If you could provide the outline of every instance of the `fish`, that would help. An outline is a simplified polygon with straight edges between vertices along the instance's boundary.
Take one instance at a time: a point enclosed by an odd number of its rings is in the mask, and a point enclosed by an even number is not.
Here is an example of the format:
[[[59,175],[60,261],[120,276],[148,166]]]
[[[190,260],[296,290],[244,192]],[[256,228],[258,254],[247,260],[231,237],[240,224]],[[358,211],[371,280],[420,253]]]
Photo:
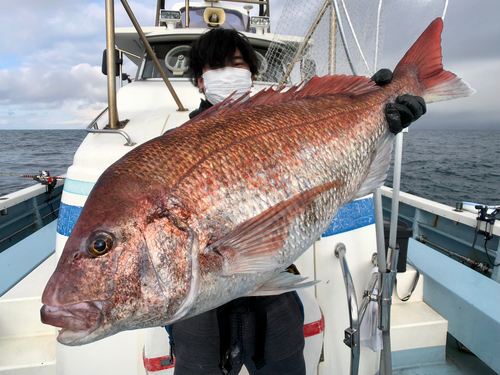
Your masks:
[[[389,165],[393,139],[384,112],[385,106],[404,94],[421,96],[428,103],[468,96],[475,91],[453,73],[443,70],[440,41],[443,23],[438,17],[427,28],[394,69],[392,82],[384,86],[377,86],[368,77],[339,75],[312,78],[307,84],[285,90],[268,89],[236,101],[226,100],[176,128],[135,148],[109,167],[98,179],[66,243],[56,268],[42,295],[41,322],[61,328],[57,341],[70,346],[87,344],[126,330],[166,325],[210,310],[241,296],[278,294],[315,283],[283,271],[316,241],[328,227],[338,209],[353,200],[364,196],[383,184]]]

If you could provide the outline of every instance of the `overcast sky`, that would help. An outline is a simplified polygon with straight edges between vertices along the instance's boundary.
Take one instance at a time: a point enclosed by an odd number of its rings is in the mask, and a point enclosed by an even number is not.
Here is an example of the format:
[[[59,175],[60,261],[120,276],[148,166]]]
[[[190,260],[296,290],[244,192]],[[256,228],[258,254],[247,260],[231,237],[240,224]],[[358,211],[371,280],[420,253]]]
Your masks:
[[[23,1],[0,0],[0,116],[0,129],[61,128],[84,128],[107,105],[105,76],[100,72],[102,52],[105,47],[104,1],[65,0]],[[471,85],[478,92],[469,98],[430,105],[428,114],[418,124],[420,128],[454,127],[465,128],[500,128],[500,0],[450,0],[443,35],[443,52],[445,68],[455,73]],[[140,1],[128,2],[142,26],[153,25],[156,0]],[[116,15],[116,26],[130,26],[120,1],[115,3]],[[133,76],[135,66],[129,62],[125,66],[125,71]],[[271,8],[275,15],[285,1],[274,1],[281,6]]]

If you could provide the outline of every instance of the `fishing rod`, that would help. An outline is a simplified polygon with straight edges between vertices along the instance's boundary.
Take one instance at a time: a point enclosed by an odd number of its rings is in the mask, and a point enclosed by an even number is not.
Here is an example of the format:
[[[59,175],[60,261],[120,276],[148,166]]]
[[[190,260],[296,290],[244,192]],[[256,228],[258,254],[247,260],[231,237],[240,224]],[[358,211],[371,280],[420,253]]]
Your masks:
[[[58,180],[64,180],[66,177],[58,176],[51,176],[49,171],[40,170],[38,175],[19,174],[11,173],[0,173],[0,177],[14,177],[31,178],[36,181],[43,185],[47,186],[47,193],[52,193],[56,185]]]
[[[50,173],[47,171],[41,171],[39,175],[17,174],[13,173],[0,173],[0,177],[15,177],[34,178],[38,178],[42,177],[43,172]],[[60,180],[65,179],[65,177],[59,176],[51,177],[49,174],[49,177],[53,179]]]

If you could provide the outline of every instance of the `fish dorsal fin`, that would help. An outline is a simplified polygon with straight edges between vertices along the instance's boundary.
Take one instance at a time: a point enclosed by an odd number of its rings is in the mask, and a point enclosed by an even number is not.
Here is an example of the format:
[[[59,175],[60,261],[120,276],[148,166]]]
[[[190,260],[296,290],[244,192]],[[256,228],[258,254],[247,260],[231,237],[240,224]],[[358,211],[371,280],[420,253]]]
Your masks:
[[[378,187],[382,186],[387,176],[387,172],[389,168],[391,158],[392,146],[394,138],[393,134],[389,132],[386,136],[379,141],[375,148],[375,155],[370,164],[370,168],[366,177],[361,186],[352,199],[353,200],[360,198],[372,192]]]
[[[268,280],[256,290],[250,293],[246,294],[246,296],[262,296],[275,295],[313,286],[321,282],[316,280],[305,282],[308,278],[297,275],[284,271],[274,276]]]
[[[296,85],[291,87],[287,90],[276,90],[272,87],[260,91],[253,96],[248,93],[235,101],[230,96],[224,101],[212,107],[195,117],[184,125],[184,126],[192,122],[198,122],[213,116],[239,111],[249,108],[281,102],[300,99],[312,96],[327,94],[336,94],[359,95],[375,91],[379,89],[371,79],[367,77],[361,76],[334,75],[332,76],[314,77],[305,84]]]
[[[375,85],[375,84],[370,78],[363,76],[333,75],[332,76],[314,77],[304,85],[304,87],[298,91],[296,98],[300,98],[324,94],[342,94],[359,95],[378,90],[380,87]]]
[[[283,247],[288,236],[291,223],[295,218],[304,213],[318,195],[329,190],[343,186],[344,182],[334,181],[314,188],[296,195],[290,199],[273,206],[257,216],[241,224],[230,233],[206,248],[200,256],[203,258],[200,263],[208,264],[221,270],[223,275],[228,276],[240,273],[251,273],[278,268],[285,265],[280,263],[276,258]]]

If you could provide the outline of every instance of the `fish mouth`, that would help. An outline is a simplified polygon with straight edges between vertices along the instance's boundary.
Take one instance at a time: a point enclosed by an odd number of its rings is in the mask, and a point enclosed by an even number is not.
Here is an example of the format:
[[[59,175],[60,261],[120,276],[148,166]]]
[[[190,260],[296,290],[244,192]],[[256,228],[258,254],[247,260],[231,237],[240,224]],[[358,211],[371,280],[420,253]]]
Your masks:
[[[102,325],[104,319],[102,311],[97,302],[81,302],[72,305],[52,307],[54,306],[43,305],[40,312],[42,323],[62,328],[56,340],[62,344],[69,345],[80,345],[85,342],[85,337],[97,329]]]

